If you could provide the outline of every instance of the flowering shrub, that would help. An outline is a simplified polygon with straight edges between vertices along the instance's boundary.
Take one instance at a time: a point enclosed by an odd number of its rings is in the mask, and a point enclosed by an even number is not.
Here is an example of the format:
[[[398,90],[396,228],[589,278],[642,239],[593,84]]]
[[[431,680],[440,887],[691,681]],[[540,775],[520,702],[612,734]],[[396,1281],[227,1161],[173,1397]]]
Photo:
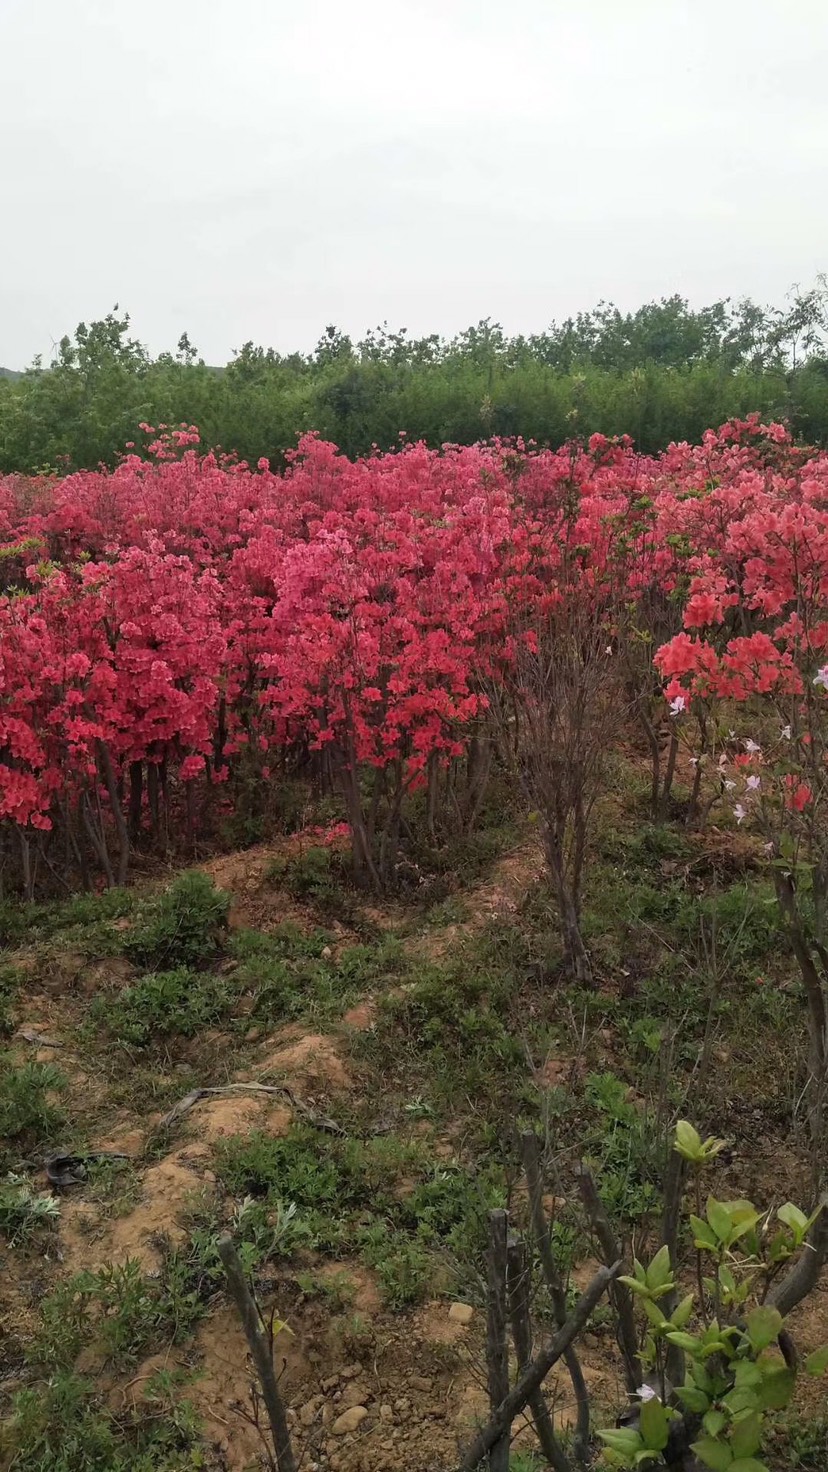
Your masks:
[[[151,457],[128,453],[114,471],[86,471],[55,480],[0,479],[0,830],[17,851],[29,893],[46,863],[71,883],[124,879],[132,846],[146,833],[167,841],[233,804],[241,771],[248,793],[301,764],[343,795],[357,874],[378,888],[393,876],[411,794],[426,788],[430,816],[471,820],[491,755],[493,691],[509,724],[538,713],[519,677],[527,662],[569,659],[573,712],[568,733],[591,725],[577,705],[588,686],[590,709],[637,716],[654,758],[654,805],[663,812],[675,768],[676,746],[661,769],[662,728],[698,726],[697,761],[722,784],[713,708],[725,700],[753,711],[757,700],[785,708],[776,730],[792,729],[779,774],[779,811],[803,824],[819,804],[825,768],[810,714],[828,697],[817,679],[828,664],[828,621],[820,612],[828,559],[825,492],[828,459],[795,449],[782,428],[745,420],[650,460],[603,436],[553,452],[506,443],[431,451],[419,444],[352,463],[314,435],[304,436],[282,476],[200,450],[193,427],[146,433]],[[744,782],[735,797],[746,816],[760,807]],[[464,804],[459,774],[466,772],[472,793]],[[761,794],[770,803],[770,772],[763,770]],[[593,802],[575,783],[571,803]],[[566,737],[559,755],[572,774]],[[670,704],[657,704],[660,676]]]
[[[828,461],[825,456],[806,458],[774,430],[766,464],[741,471],[691,504],[664,501],[663,514],[688,537],[685,582],[681,591],[684,627],[655,654],[671,712],[682,723],[699,711],[717,751],[698,749],[693,761],[713,773],[737,823],[761,833],[780,909],[803,980],[808,1009],[811,1129],[821,1138],[828,1073],[828,830],[823,819],[828,789]]]

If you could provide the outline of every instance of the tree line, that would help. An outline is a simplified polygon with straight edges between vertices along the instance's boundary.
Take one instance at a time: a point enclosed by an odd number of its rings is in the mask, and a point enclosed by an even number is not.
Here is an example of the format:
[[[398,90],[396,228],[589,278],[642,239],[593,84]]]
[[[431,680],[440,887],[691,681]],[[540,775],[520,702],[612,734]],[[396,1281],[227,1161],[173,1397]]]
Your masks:
[[[606,302],[533,335],[510,337],[488,318],[449,340],[378,327],[357,341],[330,325],[311,354],[284,354],[246,342],[223,368],[207,365],[184,333],[174,351],[153,356],[130,332],[130,316],[117,308],[62,339],[50,364],[38,360],[23,374],[0,373],[0,471],[21,472],[112,465],[130,440],[140,444],[139,424],[197,424],[204,441],[254,463],[263,456],[277,465],[303,432],[314,430],[353,457],[398,443],[400,433],[431,446],[517,436],[556,448],[575,434],[630,434],[643,452],[654,453],[673,441],[697,441],[706,427],[754,412],[789,423],[795,435],[813,444],[828,445],[828,284],[822,277],[808,290],[792,289],[783,307],[763,307],[750,300],[721,300],[695,311],[679,294],[624,313]]]

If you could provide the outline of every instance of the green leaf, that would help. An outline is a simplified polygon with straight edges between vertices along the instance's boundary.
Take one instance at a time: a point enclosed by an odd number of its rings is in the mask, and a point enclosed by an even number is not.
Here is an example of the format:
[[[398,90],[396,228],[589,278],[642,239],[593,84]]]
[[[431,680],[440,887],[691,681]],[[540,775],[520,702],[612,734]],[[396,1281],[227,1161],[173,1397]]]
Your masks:
[[[695,1215],[690,1215],[690,1222],[694,1238],[694,1245],[700,1249],[709,1248],[715,1250],[718,1246],[718,1238],[710,1225]]]
[[[796,1205],[789,1201],[780,1208],[777,1213],[778,1218],[793,1231],[798,1240],[801,1240],[807,1227],[807,1219],[805,1215]]]
[[[805,1367],[808,1374],[815,1377],[821,1376],[828,1368],[828,1343],[811,1353],[807,1358],[805,1362]]]
[[[738,1388],[742,1389],[759,1386],[763,1375],[762,1369],[757,1364],[750,1360],[742,1360],[736,1364],[734,1371],[734,1383]]]
[[[733,1462],[732,1454],[729,1447],[724,1443],[708,1438],[703,1438],[700,1442],[693,1443],[691,1449],[711,1472],[728,1472]]]
[[[660,1452],[667,1444],[669,1429],[668,1417],[664,1406],[656,1396],[642,1403],[640,1415],[640,1433],[648,1449]]]
[[[640,1296],[649,1296],[649,1290],[646,1285],[636,1278],[625,1275],[619,1275],[616,1281],[624,1285],[629,1288],[631,1292]]]
[[[698,1162],[703,1156],[702,1140],[695,1128],[687,1121],[682,1120],[677,1122],[674,1149],[686,1159],[692,1162]]]
[[[671,1318],[671,1323],[674,1328],[678,1330],[684,1329],[691,1316],[694,1304],[694,1295],[690,1294],[681,1301],[674,1312]]]
[[[703,1423],[703,1427],[708,1436],[714,1438],[718,1437],[720,1433],[727,1423],[727,1417],[720,1409],[712,1409],[704,1416]]]
[[[728,1293],[733,1294],[736,1292],[736,1282],[733,1274],[731,1270],[726,1264],[721,1264],[718,1275],[720,1284]]]
[[[707,1219],[718,1241],[724,1243],[729,1241],[733,1227],[733,1219],[726,1204],[718,1201],[711,1196],[706,1203],[706,1209]]]
[[[643,1439],[638,1432],[632,1428],[617,1428],[606,1430],[599,1430],[597,1434],[608,1447],[626,1457],[631,1458],[644,1447]]]
[[[747,1458],[740,1458],[731,1462],[728,1472],[769,1472],[766,1464],[752,1457]]]
[[[697,1353],[700,1348],[700,1341],[695,1337],[683,1331],[673,1331],[666,1334],[667,1341],[678,1347],[692,1353]]]
[[[645,1297],[642,1301],[642,1306],[646,1315],[658,1330],[662,1329],[669,1326],[669,1321],[665,1319],[663,1312],[653,1300]]]
[[[796,1376],[794,1371],[779,1363],[773,1363],[772,1367],[763,1377],[763,1381],[757,1392],[761,1409],[769,1410],[783,1409],[788,1404],[795,1388]]]
[[[708,1410],[710,1403],[708,1395],[696,1386],[686,1385],[676,1390],[676,1394],[683,1405],[690,1411],[696,1413],[703,1413]]]
[[[749,1388],[741,1390],[734,1389],[725,1396],[723,1401],[732,1417],[755,1411],[761,1409],[761,1388]]]
[[[783,1322],[782,1316],[777,1309],[767,1306],[759,1306],[748,1315],[746,1327],[748,1336],[753,1347],[758,1351],[766,1348],[777,1339]]]
[[[748,1234],[756,1225],[760,1218],[760,1213],[751,1210],[751,1213],[741,1216],[739,1220],[732,1225],[730,1239],[731,1243],[739,1240]]]
[[[647,1271],[646,1278],[647,1286],[652,1290],[657,1290],[665,1286],[671,1279],[670,1248],[665,1244],[660,1249],[651,1262]]]
[[[760,1414],[754,1410],[736,1420],[731,1430],[730,1443],[735,1458],[751,1457],[760,1447],[762,1431],[762,1423]]]

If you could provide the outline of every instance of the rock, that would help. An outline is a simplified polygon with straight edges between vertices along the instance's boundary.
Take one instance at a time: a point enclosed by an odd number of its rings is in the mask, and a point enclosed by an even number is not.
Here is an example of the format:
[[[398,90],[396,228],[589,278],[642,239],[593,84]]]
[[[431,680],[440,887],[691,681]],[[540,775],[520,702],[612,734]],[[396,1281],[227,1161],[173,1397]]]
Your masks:
[[[358,1405],[345,1410],[333,1423],[331,1429],[332,1434],[339,1436],[356,1431],[369,1414],[366,1407]]]
[[[321,1382],[322,1390],[327,1394],[334,1390],[339,1384],[339,1376],[331,1376]]]
[[[358,1362],[345,1367],[340,1373],[341,1380],[351,1380],[355,1378],[362,1372],[362,1365]]]
[[[387,1403],[382,1403],[379,1408],[379,1415],[381,1420],[385,1422],[391,1422],[393,1419],[393,1409],[391,1405]]]
[[[450,1307],[448,1316],[451,1321],[465,1326],[470,1324],[474,1315],[474,1310],[472,1306],[461,1302],[455,1302]]]
[[[431,1378],[416,1374],[410,1376],[409,1383],[412,1388],[425,1393],[431,1391],[433,1383]]]
[[[326,944],[322,949],[320,953],[321,958],[326,960],[330,960],[333,954],[331,947]]]
[[[319,1408],[323,1400],[322,1396],[315,1396],[302,1406],[299,1411],[299,1419],[303,1427],[310,1427],[316,1419]]]
[[[343,1410],[354,1406],[366,1404],[371,1398],[371,1391],[364,1385],[354,1382],[348,1385],[340,1395],[340,1402]]]

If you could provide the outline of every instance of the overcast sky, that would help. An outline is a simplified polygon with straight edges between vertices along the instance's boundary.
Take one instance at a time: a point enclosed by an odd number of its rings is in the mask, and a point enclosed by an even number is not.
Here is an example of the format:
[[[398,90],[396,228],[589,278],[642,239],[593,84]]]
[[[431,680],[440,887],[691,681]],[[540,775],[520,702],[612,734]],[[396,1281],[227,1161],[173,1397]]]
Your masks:
[[[209,362],[223,362],[248,338],[282,350],[311,349],[328,321],[356,334],[382,321],[447,335],[489,315],[511,332],[533,330],[604,297],[626,308],[678,290],[697,305],[727,294],[780,302],[792,281],[808,284],[828,265],[828,10],[824,0],[142,0],[0,0],[0,364],[20,368],[77,324],[121,304],[153,351],[173,347],[184,329]]]

